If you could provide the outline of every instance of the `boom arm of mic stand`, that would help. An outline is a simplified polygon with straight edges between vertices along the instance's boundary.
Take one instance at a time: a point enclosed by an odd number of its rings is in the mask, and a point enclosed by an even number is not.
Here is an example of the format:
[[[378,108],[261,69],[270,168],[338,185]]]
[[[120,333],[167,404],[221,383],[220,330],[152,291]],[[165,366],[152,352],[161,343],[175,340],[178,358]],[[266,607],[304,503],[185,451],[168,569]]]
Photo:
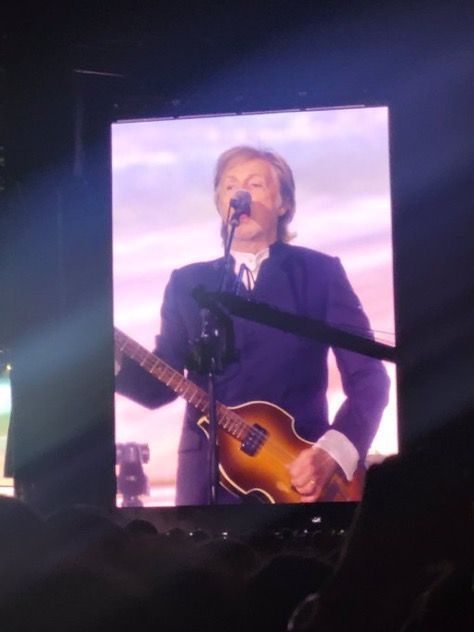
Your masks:
[[[362,354],[371,357],[392,362],[397,362],[397,348],[377,342],[371,339],[344,331],[328,324],[323,321],[283,311],[267,304],[246,299],[227,292],[217,292],[211,293],[202,291],[193,295],[201,306],[220,304],[232,314],[248,320],[273,327],[277,329],[314,340],[326,344]]]

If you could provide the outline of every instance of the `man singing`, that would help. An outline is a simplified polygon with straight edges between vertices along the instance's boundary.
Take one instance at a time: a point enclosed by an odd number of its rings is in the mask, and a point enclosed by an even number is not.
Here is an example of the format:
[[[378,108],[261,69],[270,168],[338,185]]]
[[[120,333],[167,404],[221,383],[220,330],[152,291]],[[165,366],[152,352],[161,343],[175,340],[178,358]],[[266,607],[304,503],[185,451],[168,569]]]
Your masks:
[[[381,362],[340,348],[334,350],[346,398],[330,425],[326,396],[328,382],[327,345],[235,317],[233,323],[238,360],[228,366],[216,381],[216,399],[229,407],[252,401],[270,402],[284,409],[296,420],[295,429],[300,436],[310,442],[288,466],[291,483],[303,503],[317,500],[326,484],[339,469],[350,482],[359,463],[363,463],[388,399],[388,378]],[[371,336],[370,325],[338,259],[309,249],[290,245],[288,227],[295,213],[295,187],[292,171],[284,159],[276,153],[240,145],[224,152],[217,161],[214,184],[216,206],[222,221],[222,235],[226,238],[232,213],[231,202],[237,191],[248,191],[251,197],[250,212],[240,216],[231,247],[233,268],[227,276],[226,290],[238,286],[239,294],[276,307],[280,310],[324,321],[333,326]],[[183,372],[190,341],[199,337],[201,329],[200,309],[192,294],[198,285],[211,292],[220,289],[224,263],[222,258],[214,261],[191,264],[173,272],[167,286],[162,307],[162,327],[154,353],[179,371]],[[177,505],[207,504],[208,496],[207,439],[196,423],[201,413],[188,403],[180,440],[176,500]],[[176,397],[175,393],[148,374],[131,360],[124,359],[116,381],[117,391],[151,408],[163,405]],[[224,504],[240,502],[239,498],[220,487],[217,502]],[[207,377],[190,371],[188,378],[205,389]]]

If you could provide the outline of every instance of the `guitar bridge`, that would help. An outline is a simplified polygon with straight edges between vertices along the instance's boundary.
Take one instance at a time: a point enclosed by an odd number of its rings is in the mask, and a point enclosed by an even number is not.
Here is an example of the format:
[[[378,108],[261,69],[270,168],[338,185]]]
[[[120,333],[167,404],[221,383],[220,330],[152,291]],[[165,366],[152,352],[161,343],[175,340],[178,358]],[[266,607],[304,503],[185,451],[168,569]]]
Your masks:
[[[245,438],[241,444],[240,449],[245,453],[250,456],[255,456],[266,440],[268,435],[267,430],[255,423],[250,429],[247,434]]]

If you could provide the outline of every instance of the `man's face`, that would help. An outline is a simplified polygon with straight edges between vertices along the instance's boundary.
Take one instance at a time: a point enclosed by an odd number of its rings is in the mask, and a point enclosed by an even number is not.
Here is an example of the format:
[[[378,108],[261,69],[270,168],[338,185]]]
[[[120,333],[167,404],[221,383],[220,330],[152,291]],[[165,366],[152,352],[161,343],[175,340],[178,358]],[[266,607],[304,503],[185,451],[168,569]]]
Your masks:
[[[242,216],[239,225],[236,230],[233,245],[235,249],[250,252],[257,252],[275,242],[277,238],[278,219],[286,210],[282,206],[279,181],[274,169],[269,163],[261,159],[252,159],[232,162],[223,173],[216,192],[216,200],[219,213],[224,223],[228,221],[229,204],[232,197],[239,189],[244,189],[250,192],[252,200],[250,217]]]

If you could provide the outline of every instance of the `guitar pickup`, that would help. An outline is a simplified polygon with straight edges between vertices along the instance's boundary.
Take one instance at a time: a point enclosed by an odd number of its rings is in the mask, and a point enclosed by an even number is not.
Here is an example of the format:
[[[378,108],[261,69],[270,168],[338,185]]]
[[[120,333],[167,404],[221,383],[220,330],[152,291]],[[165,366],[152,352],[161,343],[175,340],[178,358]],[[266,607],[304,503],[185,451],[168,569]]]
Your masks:
[[[240,449],[245,453],[250,456],[255,456],[266,440],[268,435],[267,430],[255,423],[249,430],[245,438],[241,444]]]

